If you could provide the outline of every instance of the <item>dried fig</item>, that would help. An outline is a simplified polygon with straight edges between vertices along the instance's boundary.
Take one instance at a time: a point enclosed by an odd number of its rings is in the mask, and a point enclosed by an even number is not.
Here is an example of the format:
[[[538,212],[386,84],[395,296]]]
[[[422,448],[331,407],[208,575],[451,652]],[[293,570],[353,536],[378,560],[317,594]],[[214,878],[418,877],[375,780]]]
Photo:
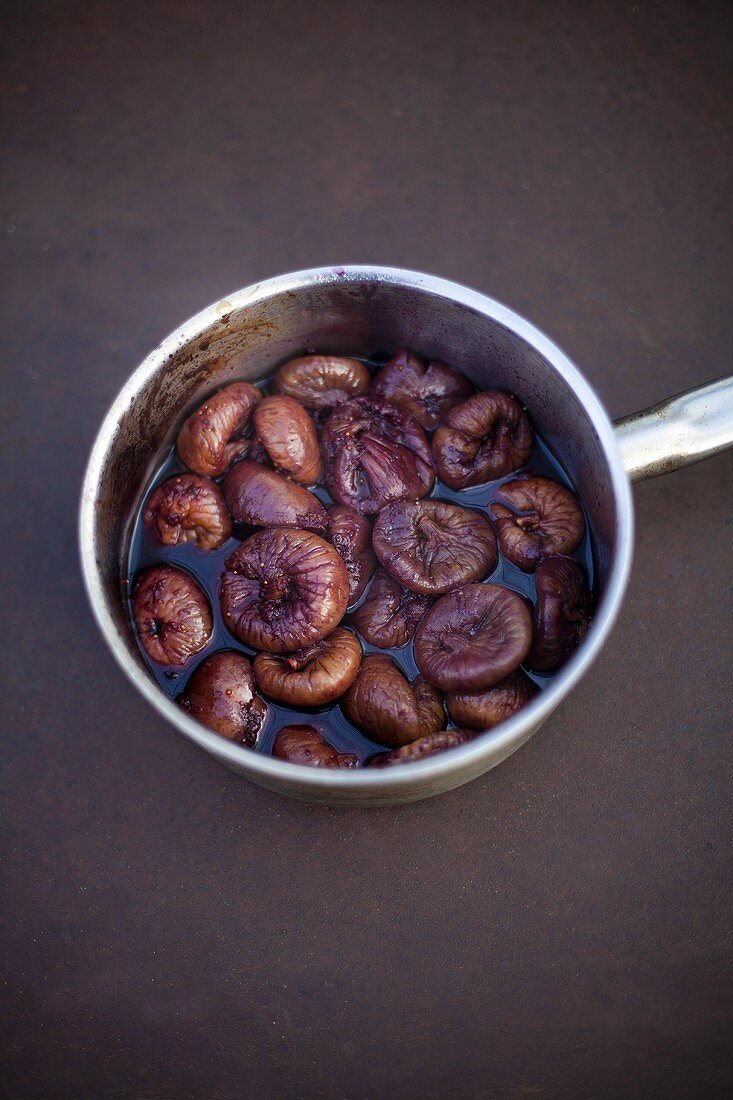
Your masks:
[[[536,602],[534,611],[532,643],[527,660],[527,666],[539,672],[553,672],[566,662],[586,634],[591,617],[591,597],[586,584],[582,568],[571,559],[558,556],[545,558],[537,567],[535,576],[536,586]]]
[[[380,512],[374,526],[373,541],[374,550],[384,568],[407,588],[426,595],[444,594],[465,583],[482,579],[493,569],[497,559],[496,539],[489,523],[479,512],[436,500],[411,502],[401,501],[386,505]]]
[[[267,714],[267,705],[256,693],[251,661],[243,654],[232,651],[221,651],[207,658],[199,664],[190,677],[180,698],[181,705],[196,719],[214,731],[231,740],[243,743],[250,748],[254,747],[258,734]]]
[[[248,444],[241,437],[248,426],[252,411],[261,396],[260,391],[247,382],[235,382],[209,397],[183,424],[178,435],[177,446],[178,454],[185,465],[196,474],[215,477],[224,473],[232,461],[243,453]]]
[[[321,440],[326,467],[326,483],[330,493],[339,503],[350,506],[361,514],[372,515],[391,500],[420,498],[430,491],[434,483],[434,474],[427,437],[416,419],[394,404],[374,401],[367,398],[358,398],[339,405],[331,414],[324,427]]]
[[[144,524],[162,544],[171,546],[195,542],[201,550],[212,550],[221,546],[231,535],[232,524],[221,491],[216,483],[207,478],[187,474],[171,477],[156,488],[146,503],[143,515]]]
[[[439,599],[426,614],[417,630],[414,646],[415,658],[423,676],[442,690],[450,692],[470,692],[482,690],[500,681],[520,665],[529,650],[532,630],[530,613],[522,597],[507,588],[490,584],[469,584]]]
[[[358,767],[358,757],[354,754],[337,752],[325,741],[321,733],[311,725],[290,725],[281,728],[278,732],[273,745],[272,754],[276,758],[297,764],[314,767],[343,768]]]
[[[195,580],[183,570],[166,565],[159,565],[148,569],[139,576],[134,585],[132,599],[133,616],[141,644],[151,659],[159,664],[167,666],[182,666],[195,654],[201,651],[210,639],[213,627],[211,611],[207,598]]]
[[[579,503],[573,492],[556,481],[544,477],[532,476],[515,480],[502,485],[496,493],[496,500],[492,507],[492,514],[496,524],[501,551],[508,560],[525,571],[533,571],[544,557],[556,554],[570,554],[578,547],[585,534],[585,523]]]
[[[450,488],[458,490],[502,477],[519,468],[529,459],[533,445],[533,437],[526,414],[517,400],[505,393],[497,391],[486,391],[474,395],[450,410],[433,438],[432,449],[437,474]]]
[[[529,679],[517,670],[501,681],[483,691],[451,693],[446,695],[445,702],[452,720],[463,727],[479,730],[492,728],[522,708],[536,693],[536,689]]]
[[[269,396],[262,399],[254,408],[253,419],[257,439],[266,451],[274,466],[302,485],[314,485],[321,476],[321,457],[319,443],[312,420],[301,404],[290,396]]]
[[[254,671],[257,684],[263,692],[278,702],[292,706],[314,707],[333,702],[346,691],[356,677],[362,657],[361,647],[355,635],[349,630],[338,628],[325,638],[288,655],[258,654],[254,661]]]
[[[398,404],[415,417],[425,430],[433,430],[449,410],[473,392],[473,387],[467,379],[440,361],[427,362],[402,348],[376,375],[369,391],[371,396]]]
[[[379,570],[375,575],[365,600],[352,616],[351,621],[367,643],[382,648],[395,648],[405,645],[411,640],[420,621],[432,602],[430,598],[404,588],[383,570]]]
[[[369,384],[371,376],[367,367],[357,359],[324,355],[310,355],[290,360],[279,369],[273,380],[273,388],[277,394],[284,394],[296,399],[309,409],[329,408],[362,394]]]
[[[410,683],[391,658],[385,655],[372,654],[363,658],[358,675],[341,702],[342,710],[350,722],[379,743],[392,747],[399,747],[415,740],[422,735],[440,729],[444,723],[444,713],[439,693],[422,676]]]
[[[302,486],[296,485],[275,471],[249,460],[244,460],[237,463],[228,473],[223,483],[224,498],[232,517],[236,522],[257,527],[291,527],[324,531],[327,525],[327,511],[314,495]]]
[[[226,625],[242,642],[256,649],[279,654],[293,652],[324,639],[340,622],[348,603],[348,575],[343,561],[331,545],[317,535],[307,531],[278,527],[258,532],[241,544],[227,559],[220,589],[220,600]]]
[[[391,752],[372,758],[369,762],[369,766],[380,768],[409,763],[424,759],[473,740],[476,735],[476,731],[461,729],[451,729],[428,734],[419,738],[415,741]]]
[[[371,546],[372,522],[352,509],[341,505],[336,505],[328,508],[328,522],[326,536],[345,562],[349,578],[349,605],[354,604],[360,599],[376,567],[376,558]]]

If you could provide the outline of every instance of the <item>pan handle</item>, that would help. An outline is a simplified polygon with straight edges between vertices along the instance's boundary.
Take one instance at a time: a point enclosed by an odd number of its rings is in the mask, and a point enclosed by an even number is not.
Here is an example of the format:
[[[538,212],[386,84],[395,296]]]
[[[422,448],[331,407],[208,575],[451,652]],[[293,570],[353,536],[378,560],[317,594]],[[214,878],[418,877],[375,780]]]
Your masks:
[[[624,466],[630,479],[637,482],[685,467],[733,446],[733,376],[727,376],[671,398],[659,404],[618,420],[614,424]]]

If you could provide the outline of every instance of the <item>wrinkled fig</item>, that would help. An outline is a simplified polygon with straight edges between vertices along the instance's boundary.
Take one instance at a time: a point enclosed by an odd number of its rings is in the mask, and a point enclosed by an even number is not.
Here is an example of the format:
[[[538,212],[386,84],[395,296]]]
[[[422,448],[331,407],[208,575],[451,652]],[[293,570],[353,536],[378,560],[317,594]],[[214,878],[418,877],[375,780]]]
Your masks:
[[[527,660],[527,666],[539,672],[554,671],[564,664],[586,634],[591,617],[591,600],[582,568],[573,560],[563,557],[548,557],[539,564],[536,571],[536,602],[534,611],[532,643]]]
[[[369,761],[369,766],[379,768],[415,762],[429,757],[473,740],[476,735],[476,731],[463,729],[451,729],[428,734],[405,746],[374,758]]]
[[[395,648],[405,645],[411,640],[420,621],[432,602],[430,598],[404,588],[383,570],[379,570],[375,575],[365,600],[352,616],[352,623],[367,643],[382,648]]]
[[[493,584],[469,584],[439,599],[426,614],[417,630],[414,647],[415,658],[423,676],[442,690],[450,692],[469,692],[478,691],[497,683],[519,666],[526,656],[530,646],[532,629],[530,613],[523,599],[511,590]]]
[[[445,700],[451,719],[463,727],[479,730],[492,728],[522,708],[536,693],[536,689],[529,679],[518,670],[490,688],[475,693],[463,692],[447,694]]]
[[[357,675],[362,655],[359,641],[351,631],[339,627],[324,639],[288,655],[258,654],[254,660],[254,671],[257,684],[263,692],[278,702],[289,705],[314,707],[333,702],[347,690]]]
[[[135,582],[132,598],[133,616],[142,646],[153,661],[166,666],[182,666],[205,646],[211,637],[213,624],[209,603],[203,591],[188,573],[168,565],[158,565],[146,570]]]
[[[371,376],[367,367],[358,359],[324,355],[310,355],[291,360],[283,365],[274,377],[273,386],[276,393],[287,395],[296,399],[309,409],[329,408],[362,394],[369,384]]]
[[[496,540],[490,524],[479,512],[436,500],[411,502],[401,501],[389,504],[380,511],[374,526],[373,543],[374,550],[384,568],[407,588],[426,595],[444,594],[465,583],[482,579],[493,569],[497,558]]]
[[[267,714],[267,704],[256,694],[251,662],[245,655],[232,651],[221,651],[202,661],[190,677],[180,698],[180,703],[189,714],[214,731],[231,740],[243,743],[250,748],[254,747],[258,734]]]
[[[358,766],[358,757],[354,754],[337,752],[325,741],[321,733],[311,725],[291,725],[280,728],[273,744],[272,755],[276,758],[297,764],[313,767],[342,768],[353,768]]]
[[[372,654],[363,658],[358,675],[342,701],[342,709],[348,720],[377,742],[392,747],[399,747],[415,740],[422,735],[440,729],[444,723],[444,713],[439,693],[427,681],[420,677],[410,683],[391,658],[385,655]]]
[[[241,455],[247,447],[246,441],[241,438],[248,426],[252,411],[261,396],[260,391],[247,382],[235,382],[209,397],[183,424],[178,435],[177,448],[179,456],[188,469],[198,474],[213,477],[223,474],[233,460]]]
[[[473,392],[473,386],[466,378],[439,361],[426,362],[402,348],[376,375],[369,391],[371,396],[396,403],[411,413],[426,430],[433,430],[449,410]]]
[[[323,639],[336,627],[345,613],[348,602],[348,575],[342,559],[330,544],[311,532],[277,527],[258,532],[241,544],[227,559],[220,589],[221,605],[225,623],[230,631],[244,643],[256,649],[278,654],[295,652]]]
[[[341,505],[334,505],[328,509],[328,522],[326,536],[345,562],[349,578],[349,605],[354,604],[360,599],[376,567],[376,558],[372,549],[372,525],[370,520],[360,515],[352,509]]]
[[[492,513],[496,524],[501,551],[509,561],[526,571],[532,571],[543,558],[555,554],[570,554],[580,545],[585,533],[585,522],[577,499],[571,490],[550,478],[531,476],[506,483],[497,491]]]
[[[249,460],[244,460],[237,463],[228,473],[223,483],[224,497],[231,516],[236,522],[257,527],[292,527],[324,531],[327,525],[327,511],[314,495],[302,486],[296,485],[275,471]]]
[[[526,414],[517,400],[505,393],[497,391],[486,391],[474,395],[450,410],[433,438],[432,448],[435,465],[439,477],[451,488],[458,490],[502,477],[519,468],[529,459],[533,445],[533,437]]]
[[[145,524],[159,542],[169,546],[195,542],[201,550],[212,550],[221,546],[231,535],[232,524],[221,491],[216,483],[207,478],[186,474],[172,477],[157,487],[146,502],[143,518]]]
[[[301,404],[290,396],[269,396],[262,399],[254,408],[253,419],[258,442],[263,446],[274,466],[300,484],[307,486],[316,484],[321,475],[321,457],[319,443],[312,420]]]
[[[434,474],[427,437],[416,419],[394,404],[358,398],[338,406],[331,414],[324,427],[321,440],[326,467],[326,483],[330,493],[339,503],[350,506],[361,514],[372,515],[391,500],[420,498],[430,491],[434,483]]]

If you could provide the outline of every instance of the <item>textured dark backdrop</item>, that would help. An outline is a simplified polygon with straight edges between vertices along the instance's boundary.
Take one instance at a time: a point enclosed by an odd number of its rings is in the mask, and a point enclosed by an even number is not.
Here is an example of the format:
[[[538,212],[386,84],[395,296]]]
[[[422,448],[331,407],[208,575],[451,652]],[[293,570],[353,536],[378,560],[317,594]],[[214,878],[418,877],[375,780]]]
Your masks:
[[[379,812],[325,810],[283,800],[238,780],[161,724],[114,668],[86,608],[75,557],[75,508],[86,452],[108,403],[144,353],[197,308],[263,276],[320,263],[375,262],[429,270],[481,288],[535,319],[579,362],[616,416],[731,368],[729,4],[721,3],[242,3],[96,3],[15,3],[6,19],[4,200],[0,236],[6,268],[2,382],[3,538],[2,719],[7,850],[3,915],[5,1091],[9,1097],[310,1098],[585,1096],[714,1096],[730,1087],[730,651],[733,464],[729,455],[638,488],[639,539],[633,580],[619,626],[592,674],[528,746],[484,779],[436,801]]]

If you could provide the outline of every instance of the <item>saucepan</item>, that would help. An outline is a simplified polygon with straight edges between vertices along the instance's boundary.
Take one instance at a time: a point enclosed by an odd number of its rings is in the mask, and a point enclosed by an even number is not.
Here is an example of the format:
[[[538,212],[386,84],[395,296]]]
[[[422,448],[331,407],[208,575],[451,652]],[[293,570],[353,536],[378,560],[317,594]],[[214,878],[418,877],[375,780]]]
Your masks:
[[[430,275],[374,266],[324,267],[283,275],[245,288],[203,310],[171,334],[139,366],[113,402],[94,443],[83,484],[80,517],[81,566],[91,606],[105,640],[128,679],[168,723],[227,766],[252,781],[287,795],[329,804],[380,805],[420,799],[454,788],[493,768],[527,741],[588,671],[610,633],[624,596],[632,560],[634,521],[631,482],[679,468],[733,445],[733,378],[722,379],[612,424],[596,394],[571,360],[537,328],[507,307],[476,291]],[[144,668],[126,613],[122,584],[131,520],[162,449],[171,444],[180,421],[209,391],[234,379],[260,380],[282,361],[310,350],[355,355],[387,354],[402,346],[450,363],[481,388],[500,388],[521,395],[539,432],[567,470],[585,506],[592,534],[599,596],[588,636],[559,674],[522,711],[470,743],[416,763],[389,769],[338,770],[306,768],[246,749],[205,729],[162,693]]]

